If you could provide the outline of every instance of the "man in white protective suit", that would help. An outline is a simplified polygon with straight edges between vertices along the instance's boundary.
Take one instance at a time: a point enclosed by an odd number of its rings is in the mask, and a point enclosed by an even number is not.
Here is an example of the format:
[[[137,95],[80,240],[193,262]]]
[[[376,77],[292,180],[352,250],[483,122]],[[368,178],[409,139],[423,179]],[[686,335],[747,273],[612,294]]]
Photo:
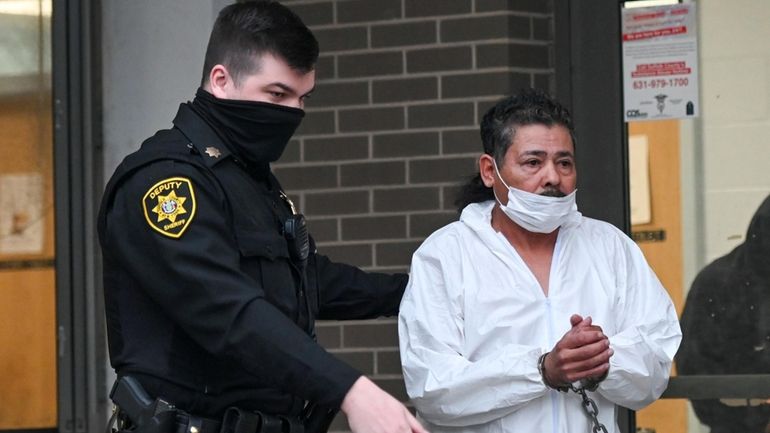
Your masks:
[[[634,242],[611,224],[582,216],[576,205],[575,137],[570,112],[542,91],[528,89],[499,102],[484,115],[480,130],[485,153],[479,157],[479,175],[465,187],[458,202],[462,210],[460,220],[435,231],[414,254],[409,283],[400,307],[399,324],[400,349],[407,391],[427,429],[433,433],[551,432],[555,433],[618,432],[616,405],[638,410],[656,400],[666,388],[673,359],[682,335],[673,303]],[[590,401],[587,406],[595,418],[588,415],[581,404]]]

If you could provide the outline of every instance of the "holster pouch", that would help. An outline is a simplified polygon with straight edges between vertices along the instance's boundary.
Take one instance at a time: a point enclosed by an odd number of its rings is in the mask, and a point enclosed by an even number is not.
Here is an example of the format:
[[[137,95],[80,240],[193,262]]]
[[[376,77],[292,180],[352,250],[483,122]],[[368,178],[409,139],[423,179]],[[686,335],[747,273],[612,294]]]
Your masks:
[[[304,425],[298,418],[292,417],[278,416],[266,414],[259,412],[251,412],[232,407],[227,409],[223,418],[221,433],[304,433]]]
[[[159,398],[153,400],[142,387],[136,379],[129,376],[122,376],[117,379],[110,393],[110,398],[115,405],[115,411],[108,424],[107,432],[160,433],[175,433],[176,429],[178,412],[174,406]],[[117,428],[112,428],[113,422]]]
[[[254,413],[244,411],[234,407],[231,407],[226,410],[222,423],[222,427],[219,433],[227,433],[256,432],[259,425],[259,417]]]

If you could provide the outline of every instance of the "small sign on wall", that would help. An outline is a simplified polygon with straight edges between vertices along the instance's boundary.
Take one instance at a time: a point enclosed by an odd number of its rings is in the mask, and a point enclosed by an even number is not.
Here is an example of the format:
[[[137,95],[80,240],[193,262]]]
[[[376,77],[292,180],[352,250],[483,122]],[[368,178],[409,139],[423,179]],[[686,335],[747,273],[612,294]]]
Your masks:
[[[43,202],[44,188],[42,175],[38,173],[0,174],[0,254],[38,254],[43,251],[44,229]]]
[[[695,4],[689,3],[641,8],[622,8],[622,33],[625,121],[655,120],[697,117],[699,112],[697,39],[696,26]]]

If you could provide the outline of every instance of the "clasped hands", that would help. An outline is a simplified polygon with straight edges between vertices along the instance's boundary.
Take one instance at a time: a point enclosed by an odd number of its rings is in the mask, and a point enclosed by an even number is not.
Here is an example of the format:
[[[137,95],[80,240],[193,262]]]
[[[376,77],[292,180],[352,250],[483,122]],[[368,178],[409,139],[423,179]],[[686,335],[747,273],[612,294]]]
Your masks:
[[[609,338],[605,335],[600,326],[592,324],[592,319],[575,314],[571,316],[570,321],[572,327],[557,343],[544,360],[544,378],[547,384],[554,387],[562,387],[578,381],[597,383],[605,378],[609,370],[609,359],[614,353],[610,346]]]

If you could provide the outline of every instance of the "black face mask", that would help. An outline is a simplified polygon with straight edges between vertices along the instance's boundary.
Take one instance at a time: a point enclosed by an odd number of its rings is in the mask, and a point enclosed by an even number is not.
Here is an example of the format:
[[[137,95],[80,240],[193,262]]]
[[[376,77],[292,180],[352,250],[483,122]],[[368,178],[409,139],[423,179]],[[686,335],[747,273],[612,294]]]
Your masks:
[[[215,97],[203,89],[199,88],[192,103],[193,109],[207,119],[225,137],[227,146],[232,146],[232,151],[249,164],[258,166],[278,160],[282,154],[289,140],[296,130],[304,116],[304,110],[263,102],[239,100],[220,99]]]

